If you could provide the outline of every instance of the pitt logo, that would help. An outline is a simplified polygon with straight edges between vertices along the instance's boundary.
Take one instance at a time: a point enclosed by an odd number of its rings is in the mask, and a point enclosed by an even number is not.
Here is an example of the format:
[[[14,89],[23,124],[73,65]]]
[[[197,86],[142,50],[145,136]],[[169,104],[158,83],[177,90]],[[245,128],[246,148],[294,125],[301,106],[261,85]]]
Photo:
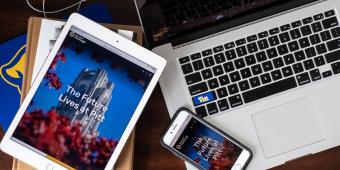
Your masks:
[[[4,81],[5,82],[11,86],[15,87],[18,91],[20,95],[21,93],[21,86],[23,79],[24,70],[26,57],[25,49],[26,45],[25,45],[21,47],[11,59],[10,61],[0,67],[0,75],[1,77]]]
[[[200,103],[204,103],[209,101],[209,97],[207,96],[200,96],[198,99]]]

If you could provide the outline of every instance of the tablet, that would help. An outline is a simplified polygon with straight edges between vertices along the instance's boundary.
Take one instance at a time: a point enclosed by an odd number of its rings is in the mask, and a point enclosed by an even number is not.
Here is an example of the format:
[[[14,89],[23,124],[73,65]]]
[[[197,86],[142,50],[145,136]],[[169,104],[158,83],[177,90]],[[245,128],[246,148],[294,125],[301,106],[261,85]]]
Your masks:
[[[165,60],[159,56],[78,14],[72,14],[62,31],[51,52],[45,62],[4,137],[1,143],[1,150],[38,169],[59,170],[59,169],[106,170],[112,169],[120,153],[155,86],[166,64]]]

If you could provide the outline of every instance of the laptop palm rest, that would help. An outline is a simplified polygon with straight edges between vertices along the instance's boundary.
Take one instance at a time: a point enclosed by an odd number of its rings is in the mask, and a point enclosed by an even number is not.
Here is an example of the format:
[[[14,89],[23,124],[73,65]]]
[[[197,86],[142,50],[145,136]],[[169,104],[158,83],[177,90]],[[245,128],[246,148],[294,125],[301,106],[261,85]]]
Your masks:
[[[305,97],[267,110],[252,114],[252,119],[264,154],[266,158],[270,158],[311,144],[318,142],[324,139],[324,136],[322,131],[316,114],[311,101],[309,97]]]

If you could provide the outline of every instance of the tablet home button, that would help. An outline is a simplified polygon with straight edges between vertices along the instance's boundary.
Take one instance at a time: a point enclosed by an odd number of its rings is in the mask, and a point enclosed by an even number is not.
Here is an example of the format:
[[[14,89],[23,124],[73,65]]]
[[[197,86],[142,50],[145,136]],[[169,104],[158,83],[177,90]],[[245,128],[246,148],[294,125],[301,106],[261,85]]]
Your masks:
[[[54,169],[53,165],[49,164],[46,166],[46,170],[54,170]]]

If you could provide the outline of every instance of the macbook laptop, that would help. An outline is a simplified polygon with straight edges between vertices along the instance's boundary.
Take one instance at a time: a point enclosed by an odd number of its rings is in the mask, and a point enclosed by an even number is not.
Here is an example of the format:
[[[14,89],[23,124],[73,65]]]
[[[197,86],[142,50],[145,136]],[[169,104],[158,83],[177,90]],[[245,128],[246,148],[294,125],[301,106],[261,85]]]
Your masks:
[[[146,36],[149,47],[156,53],[162,56],[167,60],[168,64],[161,78],[160,83],[167,107],[171,116],[179,108],[183,106],[189,108],[213,124],[250,147],[254,154],[248,169],[267,169],[307,155],[316,153],[340,145],[340,137],[338,133],[340,117],[339,107],[340,101],[340,30],[338,10],[340,9],[340,1],[336,0],[182,0],[135,0],[138,11]],[[188,169],[193,169],[188,165]]]

